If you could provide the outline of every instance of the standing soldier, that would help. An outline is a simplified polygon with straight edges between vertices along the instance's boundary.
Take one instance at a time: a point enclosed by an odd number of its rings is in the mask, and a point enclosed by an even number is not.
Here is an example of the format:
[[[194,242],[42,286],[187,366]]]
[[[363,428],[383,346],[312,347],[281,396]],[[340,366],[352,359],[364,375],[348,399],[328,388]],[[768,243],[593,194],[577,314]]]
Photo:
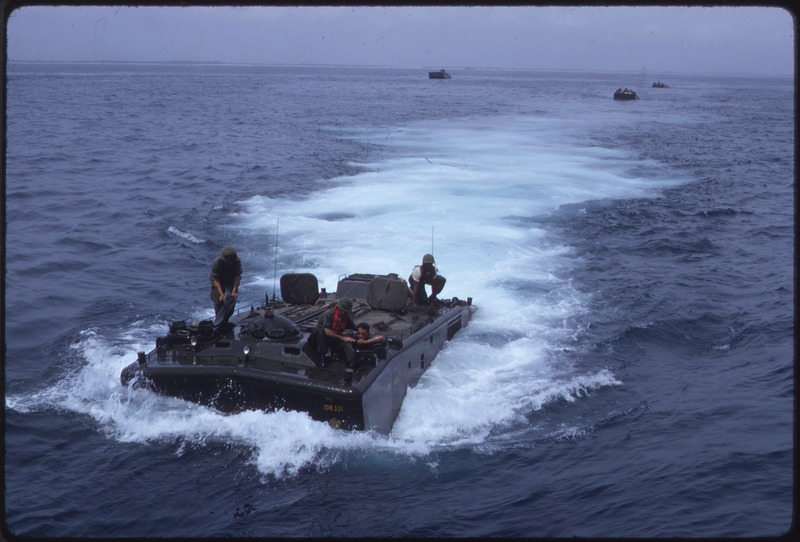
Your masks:
[[[211,291],[210,295],[211,299],[214,304],[215,314],[218,314],[223,304],[226,300],[226,294],[232,299],[230,310],[232,311],[238,292],[242,271],[242,265],[235,249],[230,246],[225,246],[218,257],[212,263],[210,279],[211,281]]]

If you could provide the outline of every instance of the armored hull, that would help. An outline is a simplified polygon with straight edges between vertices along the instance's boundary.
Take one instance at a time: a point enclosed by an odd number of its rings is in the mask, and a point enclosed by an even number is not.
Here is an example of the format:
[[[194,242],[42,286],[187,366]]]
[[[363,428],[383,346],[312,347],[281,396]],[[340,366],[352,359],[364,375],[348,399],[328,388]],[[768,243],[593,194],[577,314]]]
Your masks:
[[[635,91],[630,90],[626,88],[625,90],[619,91],[619,90],[614,93],[613,98],[615,100],[635,100],[639,98]]]
[[[122,370],[121,379],[123,385],[149,388],[157,392],[207,405],[225,412],[287,409],[307,412],[313,419],[329,422],[332,426],[360,430],[367,429],[385,433],[390,431],[409,387],[413,387],[447,341],[468,323],[476,308],[469,300],[447,299],[425,306],[407,305],[407,284],[393,275],[354,274],[339,280],[335,295],[318,290],[316,277],[310,274],[288,274],[281,278],[281,301],[264,299],[262,306],[241,308],[225,322],[216,324],[209,320],[194,323],[172,322],[166,335],[157,338],[155,348],[148,353],[140,352],[136,361]],[[352,297],[354,321],[368,323],[373,333],[383,335],[387,340],[369,345],[355,346],[356,358],[352,371],[348,371],[343,359],[321,357],[310,338],[315,334],[318,319],[342,297]]]
[[[438,71],[433,71],[429,72],[429,79],[451,79],[451,75],[443,69],[442,69]]]

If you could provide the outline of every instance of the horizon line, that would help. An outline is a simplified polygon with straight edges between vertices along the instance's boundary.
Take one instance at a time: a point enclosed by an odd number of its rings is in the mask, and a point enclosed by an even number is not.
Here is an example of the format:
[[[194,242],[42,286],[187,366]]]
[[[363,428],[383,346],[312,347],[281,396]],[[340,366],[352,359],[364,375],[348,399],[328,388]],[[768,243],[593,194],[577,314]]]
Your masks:
[[[358,64],[330,64],[310,63],[292,64],[199,60],[112,60],[108,59],[100,60],[28,60],[6,59],[7,65],[13,63],[20,64],[24,63],[55,64],[136,64],[159,65],[177,65],[181,64],[198,65],[229,66],[330,68],[347,68],[429,70],[434,68],[430,66],[397,66]],[[575,68],[567,69],[545,68],[495,67],[467,66],[457,66],[446,69],[468,71],[473,70],[504,71],[575,73],[610,73],[639,74],[647,70],[593,69],[583,69]],[[652,73],[675,75],[747,76],[754,77],[795,77],[794,73],[781,74],[777,73],[723,72],[691,72],[653,71]]]

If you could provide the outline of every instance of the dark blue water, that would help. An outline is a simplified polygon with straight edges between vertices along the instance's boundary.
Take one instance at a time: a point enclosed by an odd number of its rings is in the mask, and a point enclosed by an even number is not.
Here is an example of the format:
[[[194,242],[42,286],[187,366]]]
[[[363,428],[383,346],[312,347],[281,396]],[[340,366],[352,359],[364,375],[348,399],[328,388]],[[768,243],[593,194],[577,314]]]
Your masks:
[[[422,70],[11,63],[7,74],[4,527],[9,534],[42,537],[360,536],[757,537],[781,535],[793,526],[794,89],[792,79],[461,70],[449,81],[430,81]],[[406,400],[391,435],[340,432],[296,412],[221,414],[203,407],[120,386],[118,372],[175,320],[207,317],[209,265],[224,244],[236,245],[244,262],[242,304],[273,292],[275,272],[313,271],[330,290],[342,272],[406,273],[433,244],[451,296],[473,297],[479,310],[470,326],[445,348]],[[617,86],[636,87],[642,99],[622,104],[610,99]],[[668,89],[650,89],[651,80],[667,81]]]

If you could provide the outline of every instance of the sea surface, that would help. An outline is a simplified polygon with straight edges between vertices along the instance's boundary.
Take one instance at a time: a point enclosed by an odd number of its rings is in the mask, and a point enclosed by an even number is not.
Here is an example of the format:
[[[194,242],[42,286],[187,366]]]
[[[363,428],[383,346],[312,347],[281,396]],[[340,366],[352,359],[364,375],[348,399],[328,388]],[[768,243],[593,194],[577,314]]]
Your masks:
[[[794,515],[794,80],[790,78],[625,73],[586,73],[452,69],[452,80],[429,80],[425,69],[241,66],[188,64],[8,64],[5,193],[4,534],[40,537],[769,537],[792,530]],[[448,282],[442,296],[472,297],[479,310],[408,394],[391,434],[340,431],[296,411],[224,413],[176,399],[122,387],[118,374],[175,321],[210,318],[210,263],[226,243],[238,248],[244,269],[239,306],[262,303],[285,272],[312,272],[330,292],[344,273],[407,273],[430,251]],[[616,103],[611,96],[618,86],[636,89],[641,99]],[[658,79],[670,87],[649,88]]]

